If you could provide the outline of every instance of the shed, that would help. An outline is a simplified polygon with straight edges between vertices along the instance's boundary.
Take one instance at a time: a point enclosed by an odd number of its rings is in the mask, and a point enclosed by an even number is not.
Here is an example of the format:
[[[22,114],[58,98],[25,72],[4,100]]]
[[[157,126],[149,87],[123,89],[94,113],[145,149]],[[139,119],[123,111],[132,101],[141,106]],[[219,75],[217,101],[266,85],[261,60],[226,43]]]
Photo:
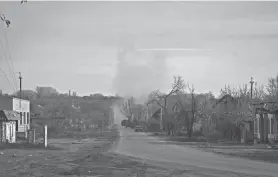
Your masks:
[[[20,114],[17,112],[16,111],[0,110],[0,141],[1,143],[5,142],[14,143],[16,140],[16,121],[19,121],[20,119]]]

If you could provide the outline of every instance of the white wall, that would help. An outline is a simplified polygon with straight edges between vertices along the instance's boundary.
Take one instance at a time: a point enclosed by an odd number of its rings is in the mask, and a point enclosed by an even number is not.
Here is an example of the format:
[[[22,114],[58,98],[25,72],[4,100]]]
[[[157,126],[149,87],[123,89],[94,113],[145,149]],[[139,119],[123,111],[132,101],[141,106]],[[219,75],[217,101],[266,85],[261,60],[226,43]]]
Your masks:
[[[21,132],[25,132],[27,128],[28,130],[30,127],[30,101],[26,100],[19,99],[17,98],[13,98],[13,111],[21,112],[22,114],[21,120],[18,123],[18,131]]]
[[[0,126],[0,132],[1,130],[0,135],[1,137],[0,138],[1,142],[6,142],[7,139],[9,143],[14,143],[16,140],[16,135],[15,131],[16,127],[15,127],[16,125],[14,121],[10,121],[8,122],[2,122],[2,124],[0,124],[1,128]]]
[[[26,100],[22,100],[17,98],[13,98],[13,111],[24,112],[30,112],[30,101]]]

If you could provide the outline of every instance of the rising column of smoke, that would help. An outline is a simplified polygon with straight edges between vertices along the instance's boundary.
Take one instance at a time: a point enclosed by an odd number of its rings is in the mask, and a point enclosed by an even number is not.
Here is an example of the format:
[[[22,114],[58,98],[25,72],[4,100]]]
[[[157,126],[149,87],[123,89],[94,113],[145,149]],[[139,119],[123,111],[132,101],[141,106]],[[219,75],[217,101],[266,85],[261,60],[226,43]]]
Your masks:
[[[132,43],[131,43],[118,52],[116,72],[113,83],[113,89],[120,95],[126,97],[134,96],[137,104],[142,104],[147,101],[148,95],[151,91],[159,89],[163,89],[171,78],[169,77],[167,65],[166,60],[166,55],[160,51],[147,51],[149,52],[136,50]],[[147,60],[143,64],[142,60]]]

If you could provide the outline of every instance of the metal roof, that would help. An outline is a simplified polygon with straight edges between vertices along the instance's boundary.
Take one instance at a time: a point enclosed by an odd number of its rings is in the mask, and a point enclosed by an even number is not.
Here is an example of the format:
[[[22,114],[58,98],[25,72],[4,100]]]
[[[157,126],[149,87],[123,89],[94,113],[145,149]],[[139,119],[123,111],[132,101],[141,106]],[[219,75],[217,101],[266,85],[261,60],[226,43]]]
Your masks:
[[[14,111],[4,110],[0,110],[0,121],[9,121],[16,120],[20,120],[20,114],[18,112]]]

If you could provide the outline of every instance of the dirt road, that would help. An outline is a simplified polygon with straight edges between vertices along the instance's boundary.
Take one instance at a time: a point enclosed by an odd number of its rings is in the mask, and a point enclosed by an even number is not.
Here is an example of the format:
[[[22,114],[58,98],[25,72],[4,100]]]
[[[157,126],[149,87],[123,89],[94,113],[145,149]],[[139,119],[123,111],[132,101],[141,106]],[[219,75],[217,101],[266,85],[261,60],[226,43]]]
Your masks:
[[[186,175],[189,176],[199,177],[208,176],[214,177],[217,176],[250,176],[258,177],[267,176],[278,177],[278,165],[274,164],[261,162],[251,161],[239,158],[229,158],[208,152],[204,152],[193,148],[175,145],[171,145],[162,143],[154,137],[147,136],[145,133],[141,133],[135,132],[131,129],[128,129],[120,127],[120,135],[121,137],[115,150],[117,153],[140,158],[144,160],[148,163],[167,166],[169,168],[176,168],[180,171],[181,169],[186,170]]]

